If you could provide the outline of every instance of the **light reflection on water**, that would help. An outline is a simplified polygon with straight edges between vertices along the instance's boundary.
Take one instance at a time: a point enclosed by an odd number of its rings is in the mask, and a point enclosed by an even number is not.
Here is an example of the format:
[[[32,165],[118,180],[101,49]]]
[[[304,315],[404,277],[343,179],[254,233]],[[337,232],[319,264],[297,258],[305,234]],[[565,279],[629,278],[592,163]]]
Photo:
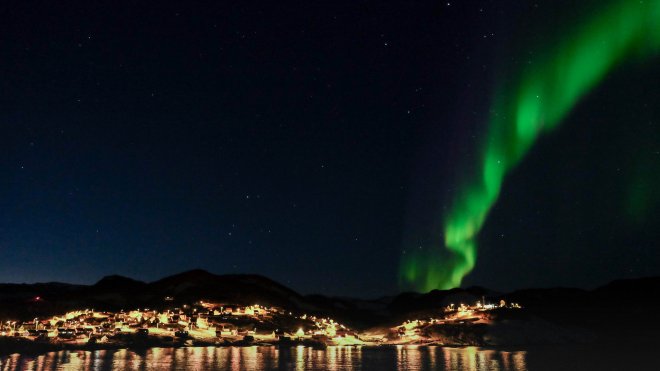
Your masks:
[[[324,350],[301,347],[290,348],[262,347],[228,347],[153,348],[140,351],[135,350],[62,351],[33,356],[15,354],[0,358],[0,371],[21,370],[49,371],[54,370],[154,370],[227,370],[231,371],[254,370],[329,370],[333,371],[348,370],[462,370],[478,371],[489,370],[518,371],[527,370],[526,361],[526,351],[509,352],[483,349],[473,347],[459,348],[404,346],[375,348],[365,347],[329,347]]]

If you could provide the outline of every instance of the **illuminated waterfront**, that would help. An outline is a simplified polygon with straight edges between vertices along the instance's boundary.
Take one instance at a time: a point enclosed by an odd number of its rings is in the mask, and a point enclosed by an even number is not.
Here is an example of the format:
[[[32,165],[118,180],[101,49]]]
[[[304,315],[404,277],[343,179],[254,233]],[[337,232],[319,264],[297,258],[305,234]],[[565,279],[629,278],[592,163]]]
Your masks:
[[[473,347],[400,346],[384,347],[329,347],[324,350],[302,347],[281,348],[275,347],[199,347],[177,348],[152,348],[140,351],[136,350],[60,351],[37,355],[14,354],[0,358],[0,370],[149,370],[372,370],[467,370],[474,371],[493,370],[508,371],[531,370],[592,370],[652,369],[655,362],[653,346],[606,345],[602,346],[557,346],[527,347],[523,349],[492,349]]]
[[[0,359],[0,370],[124,370],[128,369],[151,370],[272,370],[276,369],[291,370],[359,370],[363,369],[384,370],[527,370],[524,351],[507,352],[481,349],[473,347],[457,348],[400,346],[375,348],[367,347],[329,347],[323,351],[307,347],[280,348],[274,347],[228,347],[153,348],[143,351],[120,350],[112,351],[63,351],[31,356],[15,354]]]

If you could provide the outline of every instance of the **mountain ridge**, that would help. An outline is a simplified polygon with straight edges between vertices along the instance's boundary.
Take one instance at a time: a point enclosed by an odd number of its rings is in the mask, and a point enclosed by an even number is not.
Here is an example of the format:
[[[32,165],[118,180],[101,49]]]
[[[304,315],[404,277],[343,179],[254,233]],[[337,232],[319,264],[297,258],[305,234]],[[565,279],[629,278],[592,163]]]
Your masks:
[[[267,277],[256,274],[215,274],[199,268],[171,275],[151,282],[145,282],[118,275],[105,276],[92,285],[82,285],[61,283],[9,284],[0,284],[0,316],[4,318],[44,316],[82,308],[94,308],[98,310],[115,310],[145,307],[157,308],[166,305],[178,305],[201,300],[210,300],[223,303],[245,305],[257,304],[282,307],[288,310],[329,316],[355,326],[362,327],[396,323],[413,317],[422,318],[441,314],[444,307],[451,304],[472,303],[485,299],[493,304],[501,300],[518,302],[529,310],[533,315],[564,320],[573,311],[589,311],[590,315],[611,316],[626,303],[633,302],[638,306],[654,306],[660,294],[660,277],[644,277],[636,279],[615,280],[591,290],[561,287],[547,288],[529,288],[502,294],[479,286],[446,290],[433,290],[426,293],[404,292],[397,295],[373,299],[325,296],[320,294],[304,295]]]

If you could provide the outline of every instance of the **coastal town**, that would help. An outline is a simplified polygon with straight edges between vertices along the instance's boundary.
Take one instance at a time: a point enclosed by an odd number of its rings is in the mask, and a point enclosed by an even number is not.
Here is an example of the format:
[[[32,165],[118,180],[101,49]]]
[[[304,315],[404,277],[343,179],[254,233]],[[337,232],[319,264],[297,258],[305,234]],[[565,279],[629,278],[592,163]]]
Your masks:
[[[461,326],[486,325],[490,323],[492,312],[496,310],[517,310],[521,308],[519,304],[501,301],[496,305],[480,301],[470,305],[459,303],[440,308],[438,318],[412,319],[391,327],[381,327],[358,332],[330,318],[290,312],[282,308],[255,304],[246,306],[218,303],[203,301],[175,306],[162,310],[146,308],[114,312],[84,309],[46,318],[36,318],[26,321],[4,320],[0,325],[1,342],[5,345],[17,344],[23,347],[40,346],[45,349],[104,348],[171,346],[239,346],[262,345],[326,347],[335,346],[418,344],[441,344],[433,333],[446,328]],[[165,297],[165,302],[174,300],[170,297]]]
[[[461,328],[467,326],[472,326],[477,325],[486,326],[493,323],[493,311],[515,311],[523,308],[517,303],[511,303],[507,304],[504,300],[500,300],[498,304],[486,303],[485,299],[472,305],[467,305],[461,302],[457,305],[452,303],[442,309],[442,317],[436,318],[432,318],[408,320],[395,327],[390,328],[388,333],[382,341],[387,344],[427,344],[444,345],[442,337],[443,330]]]
[[[316,346],[361,344],[358,333],[329,318],[320,318],[304,314],[296,315],[281,308],[262,306],[257,304],[248,306],[228,305],[200,301],[192,304],[160,311],[147,308],[116,312],[98,311],[87,309],[69,312],[62,315],[48,318],[35,318],[31,321],[3,321],[0,330],[2,336],[26,339],[36,342],[44,342],[77,345],[89,344],[94,345],[129,342],[133,344],[148,344],[152,346],[155,341],[160,345],[213,345],[302,344]]]

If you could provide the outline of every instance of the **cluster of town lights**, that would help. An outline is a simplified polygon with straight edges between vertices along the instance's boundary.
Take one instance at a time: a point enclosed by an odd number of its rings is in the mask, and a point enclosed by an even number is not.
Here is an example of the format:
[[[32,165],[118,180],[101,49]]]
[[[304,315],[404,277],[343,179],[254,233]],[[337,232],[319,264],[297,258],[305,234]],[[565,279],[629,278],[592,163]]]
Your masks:
[[[520,304],[501,301],[497,305],[478,301],[474,305],[450,304],[441,309],[442,315],[438,318],[409,320],[382,333],[367,332],[360,334],[337,322],[333,319],[304,314],[296,315],[281,308],[262,306],[257,304],[247,306],[227,305],[203,301],[161,311],[148,309],[114,312],[103,312],[86,309],[67,312],[63,315],[46,318],[35,318],[30,321],[0,321],[0,336],[26,337],[44,341],[68,341],[81,343],[92,340],[96,343],[107,342],[126,334],[171,338],[193,339],[219,342],[247,341],[264,344],[287,341],[328,345],[358,345],[383,343],[421,341],[426,337],[424,329],[430,326],[439,325],[491,323],[490,311],[500,309],[521,309]]]

